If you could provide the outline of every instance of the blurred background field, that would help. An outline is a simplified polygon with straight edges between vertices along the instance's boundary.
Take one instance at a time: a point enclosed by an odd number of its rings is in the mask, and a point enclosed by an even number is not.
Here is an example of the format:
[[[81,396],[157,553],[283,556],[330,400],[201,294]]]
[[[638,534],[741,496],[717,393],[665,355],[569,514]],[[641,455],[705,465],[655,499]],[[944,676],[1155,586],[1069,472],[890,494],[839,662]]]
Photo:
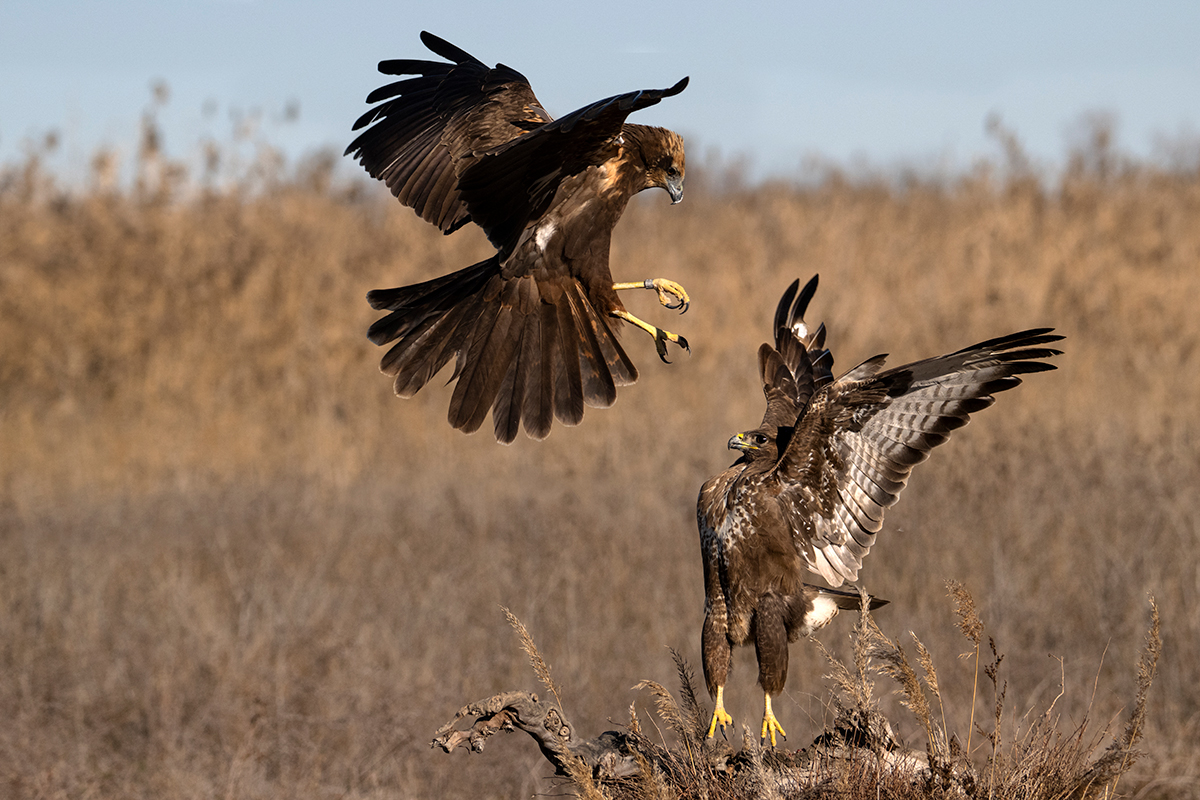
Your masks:
[[[509,607],[528,627],[551,666],[576,725],[593,735],[626,719],[642,678],[674,686],[673,647],[698,670],[703,594],[694,509],[699,484],[733,460],[724,443],[732,432],[756,425],[763,411],[754,355],[785,285],[821,273],[809,321],[825,321],[840,371],[882,351],[897,365],[1029,326],[1054,325],[1066,338],[1056,372],[1031,376],[919,467],[860,575],[867,590],[893,601],[875,616],[889,637],[920,636],[938,663],[949,726],[966,739],[973,679],[943,582],[958,579],[970,590],[1001,653],[1012,732],[1055,700],[1069,727],[1088,718],[1090,736],[1128,708],[1153,593],[1162,610],[1165,655],[1153,688],[1142,759],[1121,790],[1144,797],[1200,797],[1200,571],[1200,350],[1200,172],[1193,157],[1171,164],[1131,160],[1113,147],[1102,117],[1056,176],[1032,173],[1013,134],[995,127],[1004,155],[956,176],[846,174],[826,166],[802,183],[745,184],[734,164],[692,159],[685,203],[670,208],[661,192],[637,198],[616,231],[612,261],[617,280],[670,276],[692,292],[692,310],[677,318],[646,293],[628,299],[632,312],[687,336],[694,350],[663,366],[646,336],[624,336],[643,377],[608,410],[588,410],[583,425],[505,447],[451,430],[444,420],[450,392],[437,379],[410,402],[396,399],[364,332],[374,317],[364,292],[444,274],[491,252],[475,230],[444,238],[372,185],[345,178],[332,153],[289,164],[265,151],[235,164],[217,147],[197,166],[173,162],[160,151],[148,116],[138,157],[126,165],[100,151],[88,179],[69,185],[42,167],[43,151],[0,166],[0,749],[0,794],[21,797],[523,797],[552,790],[546,763],[526,741],[498,739],[480,756],[430,751],[432,733],[464,703],[506,689],[539,689],[499,607]],[[815,647],[794,644],[788,690],[775,706],[796,747],[811,741],[826,720],[829,689]],[[760,719],[752,649],[739,653],[727,701],[738,725]],[[836,653],[845,653],[852,621],[839,620],[819,636]],[[919,744],[920,733],[897,707],[899,734]]]

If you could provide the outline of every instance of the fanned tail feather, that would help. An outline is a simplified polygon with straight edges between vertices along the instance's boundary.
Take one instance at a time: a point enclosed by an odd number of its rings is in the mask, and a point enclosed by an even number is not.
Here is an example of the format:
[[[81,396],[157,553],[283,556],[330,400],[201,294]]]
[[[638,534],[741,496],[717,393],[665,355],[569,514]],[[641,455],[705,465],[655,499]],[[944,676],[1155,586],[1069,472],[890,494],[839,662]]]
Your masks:
[[[456,382],[448,414],[451,426],[469,433],[477,430],[491,409],[496,440],[509,444],[523,425],[530,438],[545,439],[555,419],[568,426],[581,422],[585,406],[608,407],[616,400],[616,387],[634,383],[638,373],[603,316],[596,312],[574,279],[539,282],[532,277],[502,278],[497,259],[493,258],[441,278],[410,286],[370,292],[368,299],[373,307],[392,311],[371,326],[368,337],[377,344],[396,342],[381,361],[381,370],[394,377],[394,389],[402,397],[411,397],[454,357],[457,361],[450,380]]]
[[[381,360],[381,371],[395,378],[394,387],[398,397],[411,397],[433,377],[461,348],[479,310],[479,293],[491,278],[499,274],[498,259],[492,258],[439,278],[408,286],[368,292],[367,300],[373,308],[392,312],[371,324],[367,337],[378,346],[399,340]]]

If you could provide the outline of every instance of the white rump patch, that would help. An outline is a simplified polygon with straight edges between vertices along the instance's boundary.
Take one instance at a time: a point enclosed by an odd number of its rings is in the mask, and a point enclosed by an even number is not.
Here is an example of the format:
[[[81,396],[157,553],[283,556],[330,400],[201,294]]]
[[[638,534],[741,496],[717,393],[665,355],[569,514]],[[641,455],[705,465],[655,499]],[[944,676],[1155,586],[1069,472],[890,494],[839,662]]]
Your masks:
[[[809,329],[803,320],[797,320],[792,327],[792,331],[797,338],[804,339],[809,335]]]
[[[801,632],[805,635],[809,635],[828,624],[839,613],[839,607],[834,600],[826,596],[818,595],[813,602],[813,610],[805,615]]]

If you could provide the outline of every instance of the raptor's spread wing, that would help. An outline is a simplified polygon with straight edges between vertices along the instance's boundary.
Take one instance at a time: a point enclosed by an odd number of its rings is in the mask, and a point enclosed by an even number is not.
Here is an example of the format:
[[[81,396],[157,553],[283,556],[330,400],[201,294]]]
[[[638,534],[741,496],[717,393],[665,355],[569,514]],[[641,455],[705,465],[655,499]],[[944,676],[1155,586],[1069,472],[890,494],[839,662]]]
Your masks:
[[[926,459],[932,448],[946,441],[952,431],[968,423],[970,414],[992,405],[996,393],[1018,386],[1021,374],[1051,370],[1056,367],[1040,360],[1061,352],[1041,346],[1063,338],[1042,327],[979,343],[954,353],[883,371],[884,356],[874,357],[815,391],[771,477],[779,489],[778,500],[795,533],[796,543],[811,569],[835,586],[854,579],[882,524],[884,510],[896,502],[914,465]]]
[[[400,201],[414,209],[420,216],[449,234],[470,220],[481,226],[502,255],[509,253],[526,225],[546,212],[561,179],[615,155],[623,121],[631,113],[684,90],[687,78],[669,89],[630,92],[593,103],[556,120],[540,105],[526,77],[501,63],[491,68],[461,49],[425,31],[420,36],[429,50],[453,63],[419,60],[382,61],[378,67],[384,74],[416,76],[380,87],[368,96],[367,103],[379,103],[356,121],[354,131],[367,127],[347,148],[372,176],[385,182]]]
[[[625,119],[633,112],[656,104],[664,98],[678,94],[686,87],[689,79],[685,78],[668,89],[635,91],[603,99],[535,128],[524,134],[481,154],[463,167],[459,187],[475,222],[485,230],[489,239],[503,254],[514,246],[524,228],[547,211],[562,180],[591,166],[598,166],[618,156]]]
[[[368,95],[367,103],[379,103],[354,122],[354,131],[370,126],[349,145],[344,154],[353,154],[371,176],[383,181],[400,201],[448,234],[471,219],[458,187],[459,171],[477,152],[491,150],[553,119],[539,103],[526,77],[503,64],[490,68],[466,52],[427,32],[421,33],[422,42],[433,52],[454,63],[410,59],[382,61],[378,69],[383,74],[416,76],[380,87]]]

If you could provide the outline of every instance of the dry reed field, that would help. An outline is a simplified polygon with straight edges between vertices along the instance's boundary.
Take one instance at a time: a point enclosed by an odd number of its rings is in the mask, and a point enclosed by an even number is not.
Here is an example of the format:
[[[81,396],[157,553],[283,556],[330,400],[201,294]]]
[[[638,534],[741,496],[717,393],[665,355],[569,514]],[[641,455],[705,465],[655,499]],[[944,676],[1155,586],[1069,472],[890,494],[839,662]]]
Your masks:
[[[727,437],[759,422],[763,408],[755,358],[780,293],[794,278],[822,277],[808,320],[826,322],[839,371],[882,351],[897,365],[1019,329],[1050,324],[1066,336],[1055,372],[1028,377],[918,468],[860,574],[867,590],[892,602],[872,615],[885,637],[910,646],[915,633],[938,668],[945,726],[966,746],[973,707],[990,732],[995,692],[975,675],[945,582],[966,586],[1000,654],[1001,741],[1017,742],[1050,711],[1062,735],[1107,745],[1129,718],[1154,595],[1161,614],[1162,657],[1150,692],[1140,758],[1115,791],[1140,798],[1200,797],[1200,420],[1200,173],[1127,160],[1099,140],[1075,153],[1060,178],[1035,177],[1011,157],[946,180],[850,179],[834,171],[806,185],[739,186],[716,164],[693,164],[685,203],[670,208],[660,192],[637,199],[616,230],[612,260],[616,280],[673,277],[692,292],[692,311],[678,318],[646,292],[627,299],[632,312],[687,336],[693,352],[661,365],[647,336],[623,337],[642,375],[609,410],[589,409],[581,426],[499,447],[488,432],[466,437],[445,424],[449,390],[437,379],[411,401],[396,400],[365,332],[373,317],[364,292],[443,274],[491,253],[475,230],[443,237],[376,189],[337,178],[327,157],[223,179],[189,174],[144,142],[132,185],[111,182],[105,156],[88,182],[70,188],[41,168],[38,154],[0,169],[0,796],[16,798],[318,798],[519,797],[568,791],[525,737],[497,737],[481,755],[430,750],[433,733],[464,704],[506,690],[541,690],[500,607],[511,609],[538,643],[575,723],[590,736],[628,722],[631,702],[655,739],[647,679],[677,691],[672,649],[697,668],[704,595],[694,505],[701,482],[733,461]],[[793,749],[810,743],[831,721],[835,683],[817,646],[794,643],[788,688],[775,704]],[[738,729],[762,715],[752,648],[741,651],[726,696]],[[880,677],[875,692],[901,738],[920,750],[925,733]],[[836,658],[853,662],[854,615],[844,615],[818,636]],[[971,758],[984,775],[992,745],[973,731]]]

